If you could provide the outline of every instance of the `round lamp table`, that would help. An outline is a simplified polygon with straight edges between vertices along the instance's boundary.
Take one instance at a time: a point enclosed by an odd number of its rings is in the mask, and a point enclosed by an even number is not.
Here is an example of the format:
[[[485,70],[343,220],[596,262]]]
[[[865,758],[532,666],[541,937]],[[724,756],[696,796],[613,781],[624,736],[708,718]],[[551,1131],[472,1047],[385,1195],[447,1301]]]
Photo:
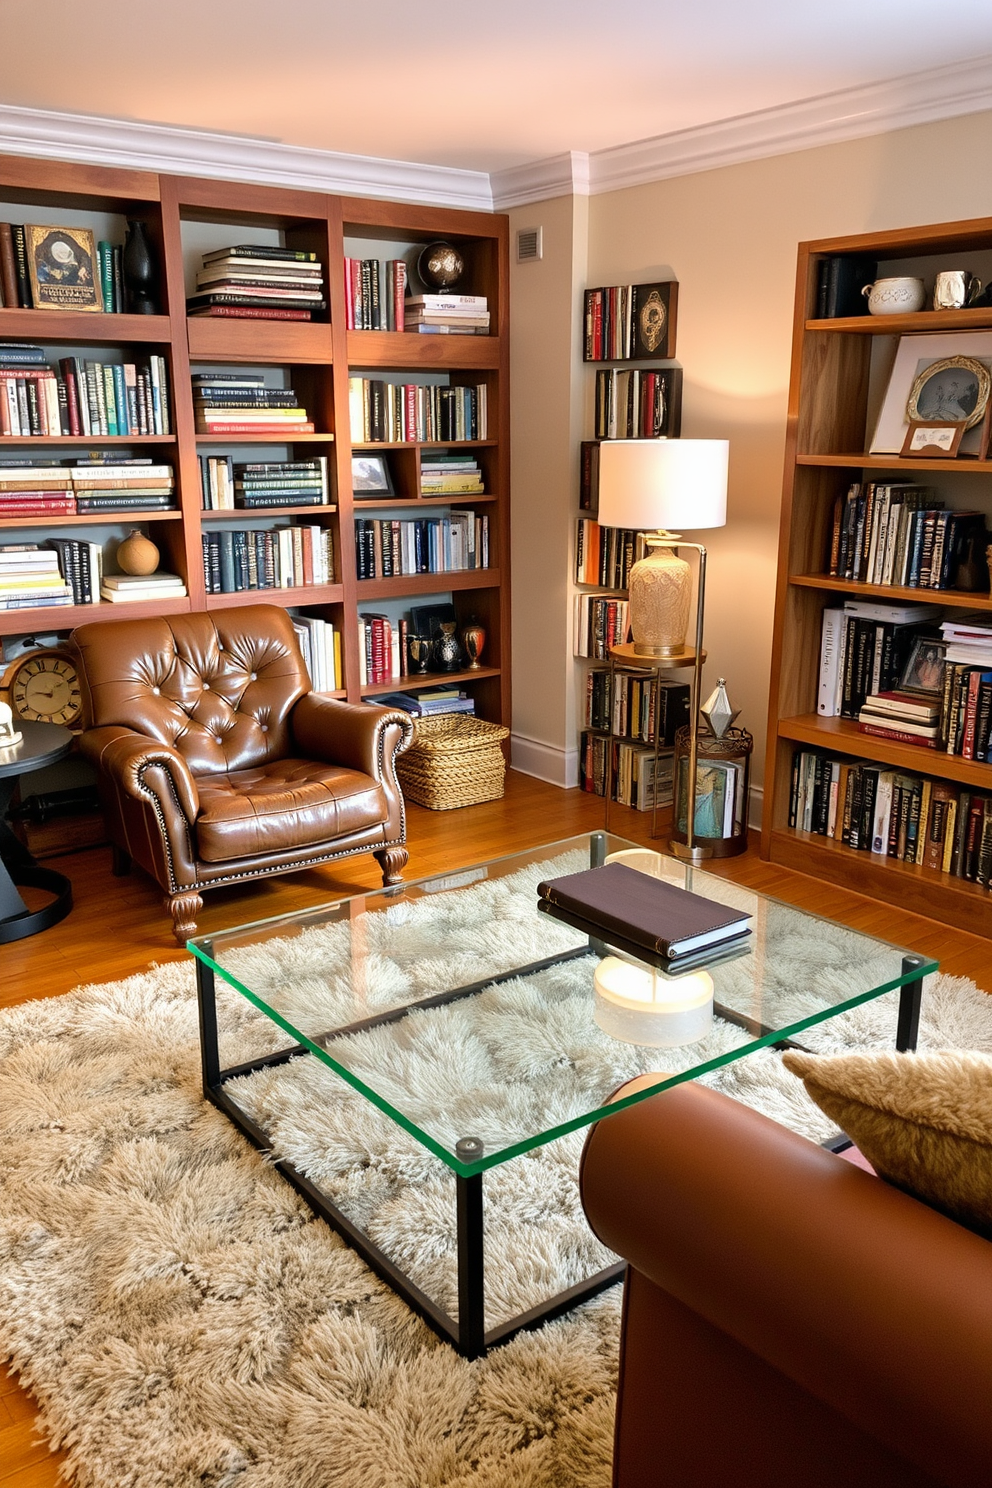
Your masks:
[[[16,725],[22,735],[21,742],[0,748],[0,945],[24,938],[51,927],[63,919],[72,907],[72,885],[64,875],[40,866],[14,834],[6,820],[6,813],[19,777],[59,761],[69,753],[74,737],[68,729],[49,723],[20,721]],[[54,898],[40,909],[30,911],[18,891],[19,886],[44,890]]]

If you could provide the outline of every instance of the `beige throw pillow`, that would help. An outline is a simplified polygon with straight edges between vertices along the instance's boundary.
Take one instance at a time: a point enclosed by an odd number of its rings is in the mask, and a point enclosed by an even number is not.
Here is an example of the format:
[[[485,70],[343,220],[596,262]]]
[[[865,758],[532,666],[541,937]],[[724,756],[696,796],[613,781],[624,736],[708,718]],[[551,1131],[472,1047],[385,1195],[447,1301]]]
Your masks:
[[[953,1050],[918,1054],[889,1052],[819,1056],[789,1051],[782,1056],[786,1068],[801,1078],[812,1100],[845,1131],[882,1178],[992,1240],[992,1057],[974,1052]]]

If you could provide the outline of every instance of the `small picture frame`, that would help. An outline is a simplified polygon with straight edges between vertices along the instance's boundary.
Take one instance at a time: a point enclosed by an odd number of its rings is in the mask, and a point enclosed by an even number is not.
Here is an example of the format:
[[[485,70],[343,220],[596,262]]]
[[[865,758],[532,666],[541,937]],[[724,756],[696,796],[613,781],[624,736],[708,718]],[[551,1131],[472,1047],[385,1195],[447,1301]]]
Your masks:
[[[25,225],[25,232],[28,267],[34,308],[67,311],[102,312],[104,308],[94,236],[91,230],[47,225]]]
[[[396,494],[387,461],[384,456],[366,455],[352,455],[352,488],[355,499]]]
[[[966,425],[961,421],[911,420],[901,452],[902,457],[911,456],[921,458],[952,458],[958,454]]]
[[[930,636],[918,636],[914,641],[899,683],[899,690],[922,694],[929,697],[940,698],[943,688],[944,654],[948,643]]]

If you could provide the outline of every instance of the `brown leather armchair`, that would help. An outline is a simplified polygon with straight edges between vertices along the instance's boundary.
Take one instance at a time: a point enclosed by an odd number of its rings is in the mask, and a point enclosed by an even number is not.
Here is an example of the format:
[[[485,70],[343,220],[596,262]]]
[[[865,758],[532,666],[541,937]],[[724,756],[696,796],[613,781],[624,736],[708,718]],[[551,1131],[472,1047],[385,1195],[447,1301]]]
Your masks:
[[[582,1162],[582,1199],[598,1238],[630,1262],[625,1288],[613,1479],[615,1488],[782,1488],[977,1488],[992,1481],[992,1244],[878,1179],[716,1091],[685,1083],[602,1121],[589,1134]]]
[[[320,864],[363,851],[373,851],[387,885],[399,881],[406,863],[404,802],[395,774],[395,758],[412,741],[412,721],[401,712],[345,702],[313,693],[288,614],[278,606],[254,605],[217,612],[82,625],[70,637],[79,662],[87,727],[81,739],[82,753],[94,762],[115,854],[115,872],[127,872],[134,858],[164,888],[179,943],[195,933],[203,890]]]

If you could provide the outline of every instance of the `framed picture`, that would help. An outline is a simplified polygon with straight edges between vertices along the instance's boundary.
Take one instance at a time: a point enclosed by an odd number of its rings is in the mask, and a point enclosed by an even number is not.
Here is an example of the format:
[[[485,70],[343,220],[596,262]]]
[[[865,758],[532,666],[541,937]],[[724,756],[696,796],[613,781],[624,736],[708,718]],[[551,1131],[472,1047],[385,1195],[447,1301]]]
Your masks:
[[[103,302],[93,233],[86,229],[25,225],[25,234],[28,265],[34,308],[43,309],[103,312]]]
[[[353,494],[357,498],[396,494],[386,458],[382,456],[363,455],[352,456],[352,482]]]
[[[940,697],[943,689],[944,654],[947,643],[939,639],[921,636],[914,641],[899,684],[900,690],[925,694],[932,697]]]
[[[631,321],[632,325],[631,348],[631,359],[640,360],[653,358],[670,359],[675,357],[678,284],[675,280],[632,286]]]
[[[940,359],[919,373],[913,383],[907,405],[907,414],[910,420],[927,420],[961,422],[966,431],[981,422],[988,404],[992,379],[987,366],[975,358],[957,356]]]
[[[912,420],[901,452],[902,456],[935,457],[949,458],[957,455],[966,426],[961,422],[939,422],[927,420]]]
[[[955,380],[946,364],[954,359],[978,363],[988,375],[992,369],[992,331],[903,336],[899,341],[869,449],[870,454],[902,454],[911,421],[959,422],[949,414],[934,412],[937,404],[946,408],[950,381]],[[960,455],[980,456],[983,438],[982,412],[973,425],[966,427],[959,448]],[[922,375],[945,364],[932,389],[926,377],[920,386],[924,393],[923,403],[915,414],[909,413],[910,399]],[[966,424],[970,414],[960,421]]]

